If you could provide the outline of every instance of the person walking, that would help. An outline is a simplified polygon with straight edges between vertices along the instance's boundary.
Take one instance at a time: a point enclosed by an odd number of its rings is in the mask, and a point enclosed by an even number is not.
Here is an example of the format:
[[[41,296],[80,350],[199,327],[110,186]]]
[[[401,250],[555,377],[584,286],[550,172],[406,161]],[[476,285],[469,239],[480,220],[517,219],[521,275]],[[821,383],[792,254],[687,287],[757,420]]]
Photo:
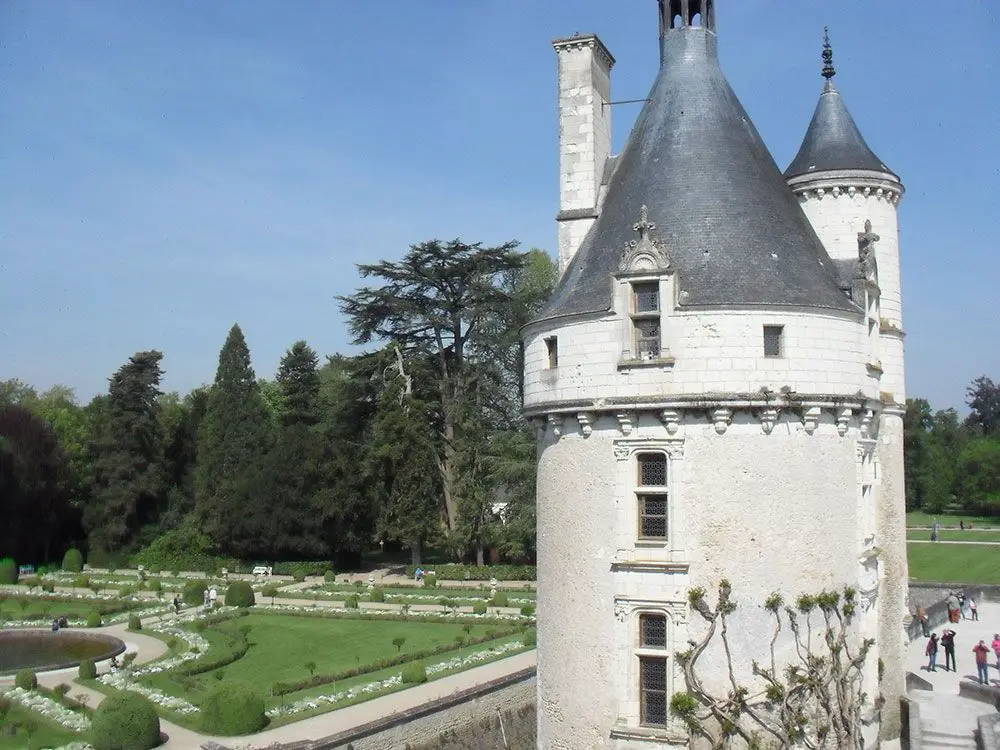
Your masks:
[[[988,666],[989,668],[988,659],[989,649],[985,644],[984,640],[980,640],[978,644],[972,649],[975,655],[977,668],[977,675],[981,684],[985,685],[989,685]]]
[[[972,621],[979,621],[978,612],[978,606],[976,600],[970,598],[969,605]]]
[[[943,633],[939,640],[945,651],[946,666],[945,667],[946,671],[957,671],[957,665],[955,655],[955,641],[954,643],[955,632],[947,628]]]
[[[930,635],[928,618],[925,610],[922,606],[918,606],[917,611],[917,617],[922,629],[922,633],[924,637],[929,637]]]
[[[931,634],[925,649],[925,655],[929,657],[928,667],[928,671],[932,671],[936,672],[936,662],[939,644],[937,634]]]
[[[957,597],[952,591],[947,598],[947,606],[949,622],[954,623],[958,622],[959,602]]]

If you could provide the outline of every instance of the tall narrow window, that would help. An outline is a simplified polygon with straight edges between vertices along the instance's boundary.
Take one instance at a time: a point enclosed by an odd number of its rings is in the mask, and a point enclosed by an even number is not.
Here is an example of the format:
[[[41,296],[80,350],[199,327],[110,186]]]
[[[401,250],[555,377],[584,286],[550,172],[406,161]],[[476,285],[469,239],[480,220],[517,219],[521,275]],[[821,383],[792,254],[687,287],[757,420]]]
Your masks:
[[[638,480],[637,498],[638,512],[638,539],[643,540],[666,540],[668,535],[668,499],[667,476],[667,456],[661,453],[644,453],[637,456]]]
[[[763,326],[764,357],[775,358],[783,356],[783,326],[777,325],[767,325]]]
[[[633,345],[635,358],[648,360],[659,358],[661,349],[660,310],[660,298],[659,283],[655,281],[649,282],[639,282],[632,284],[632,310],[631,314],[634,340]]]
[[[640,614],[639,666],[640,724],[652,726],[664,726],[667,722],[667,640],[666,636],[667,628],[666,617],[662,615]]]
[[[547,349],[548,367],[550,370],[558,367],[558,338],[554,336],[545,339],[546,349]]]

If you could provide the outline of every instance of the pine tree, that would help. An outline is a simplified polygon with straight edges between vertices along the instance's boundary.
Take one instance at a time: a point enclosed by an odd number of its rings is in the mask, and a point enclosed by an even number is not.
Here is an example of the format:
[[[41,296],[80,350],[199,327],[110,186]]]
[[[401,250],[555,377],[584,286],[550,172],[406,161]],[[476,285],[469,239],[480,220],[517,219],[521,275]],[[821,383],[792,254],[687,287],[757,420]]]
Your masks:
[[[271,440],[270,419],[251,365],[250,353],[241,329],[234,324],[219,355],[219,364],[204,416],[198,430],[198,460],[195,477],[196,509],[205,531],[221,551],[238,556],[256,553],[258,536],[268,523],[267,498],[259,491],[260,465],[265,457]]]
[[[156,350],[135,353],[110,379],[109,391],[101,406],[102,412],[91,448],[93,470],[91,498],[84,511],[84,523],[90,540],[91,554],[96,549],[112,553],[128,550],[142,526],[156,519],[162,509],[164,497],[163,435],[159,419],[159,404],[162,354]]]

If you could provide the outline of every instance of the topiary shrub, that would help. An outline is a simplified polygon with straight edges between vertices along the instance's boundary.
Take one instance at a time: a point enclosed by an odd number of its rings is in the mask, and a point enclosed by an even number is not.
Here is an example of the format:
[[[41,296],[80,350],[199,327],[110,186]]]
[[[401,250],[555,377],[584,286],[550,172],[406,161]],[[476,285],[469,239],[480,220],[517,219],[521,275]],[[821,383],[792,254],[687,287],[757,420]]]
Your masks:
[[[0,560],[0,584],[17,584],[19,575],[17,563],[14,559],[7,557]]]
[[[61,567],[64,572],[79,573],[83,570],[83,556],[79,549],[71,548],[66,551],[63,558]]]
[[[141,620],[139,616],[135,615],[130,615],[128,619],[128,630],[133,631],[141,631],[142,627]]]
[[[537,640],[537,634],[535,629],[530,629],[525,632],[522,641],[526,647],[532,647],[536,646]]]
[[[225,595],[225,605],[229,606],[245,608],[254,606],[255,602],[255,596],[251,585],[245,581],[234,581],[228,588]]]
[[[325,583],[334,583],[336,580],[336,575],[334,570],[329,569],[324,572],[323,578]]]
[[[381,603],[385,601],[385,594],[383,589],[376,587],[370,590],[369,595],[369,601]]]
[[[254,688],[244,683],[224,681],[212,687],[201,704],[202,729],[213,734],[230,735],[248,734],[261,730],[266,724],[263,698]]]
[[[437,578],[435,574],[426,574],[423,578],[423,586],[429,588],[433,588],[437,586]]]
[[[22,669],[16,673],[15,682],[15,686],[24,690],[30,691],[37,688],[37,678],[34,671],[27,669]]]
[[[41,586],[42,590],[47,593],[54,593],[55,589],[55,584],[50,581],[44,581]]]
[[[92,611],[87,615],[86,624],[87,628],[96,628],[102,626],[102,616],[100,612],[96,611]]]
[[[305,582],[306,574],[304,570],[300,568],[298,568],[293,571],[293,578],[295,582],[300,583]]]
[[[192,605],[202,604],[204,600],[204,592],[207,586],[205,581],[201,580],[192,580],[185,583],[182,592],[182,599],[185,604]]]
[[[358,601],[359,601],[357,596],[353,594],[346,597],[344,605],[346,609],[358,609],[359,606]]]
[[[419,684],[427,681],[427,676],[426,669],[421,662],[412,662],[404,665],[401,674],[401,682],[404,684]]]
[[[82,660],[78,669],[78,678],[84,680],[91,679],[95,679],[97,675],[96,663],[91,659]]]
[[[161,582],[157,580],[153,580],[147,584],[148,590],[152,592],[157,593],[161,592],[163,587]]]
[[[523,605],[520,610],[521,615],[528,617],[535,615],[535,605]]]
[[[154,704],[143,696],[133,692],[119,692],[105,697],[91,717],[90,744],[97,750],[148,750],[160,744],[160,723]]]
[[[508,607],[508,598],[506,593],[498,591],[493,597],[490,602],[491,606],[498,607]]]
[[[473,614],[481,615],[486,614],[487,610],[487,606],[486,602],[481,601],[477,601],[473,603]]]
[[[90,580],[88,576],[79,576],[74,579],[73,586],[75,588],[90,588]]]

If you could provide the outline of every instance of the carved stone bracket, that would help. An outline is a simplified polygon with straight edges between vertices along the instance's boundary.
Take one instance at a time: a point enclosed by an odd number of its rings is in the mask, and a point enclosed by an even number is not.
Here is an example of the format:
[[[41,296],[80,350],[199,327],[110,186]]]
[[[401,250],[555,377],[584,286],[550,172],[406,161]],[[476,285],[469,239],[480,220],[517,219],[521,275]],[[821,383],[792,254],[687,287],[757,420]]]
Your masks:
[[[868,439],[861,439],[857,441],[856,447],[858,458],[861,460],[873,456],[877,445],[876,441]]]
[[[594,421],[594,417],[593,413],[587,412],[581,412],[577,414],[577,420],[581,427],[581,432],[584,438],[589,437],[592,433]]]
[[[802,419],[803,427],[806,433],[812,435],[818,427],[822,412],[822,408],[818,406],[812,406],[802,408]]]
[[[845,407],[838,410],[837,415],[837,428],[838,434],[842,437],[846,435],[850,425],[853,415],[853,408]]]
[[[716,408],[709,411],[709,416],[717,433],[721,435],[726,433],[731,422],[733,413],[731,409],[727,408]]]
[[[660,418],[665,427],[668,434],[672,436],[678,432],[681,423],[682,415],[679,411],[673,410],[663,410],[660,415]]]
[[[628,436],[633,432],[636,420],[635,414],[630,412],[619,412],[616,415],[620,430],[623,435]]]
[[[554,436],[557,440],[561,439],[563,427],[563,415],[559,414],[549,414],[547,418],[548,423],[552,430]]]
[[[758,417],[760,421],[763,433],[767,435],[771,434],[780,414],[780,409],[773,407],[768,407],[759,411]]]
[[[872,437],[872,426],[874,418],[874,411],[871,409],[864,409],[861,414],[860,421],[860,431],[863,439],[868,439]]]

